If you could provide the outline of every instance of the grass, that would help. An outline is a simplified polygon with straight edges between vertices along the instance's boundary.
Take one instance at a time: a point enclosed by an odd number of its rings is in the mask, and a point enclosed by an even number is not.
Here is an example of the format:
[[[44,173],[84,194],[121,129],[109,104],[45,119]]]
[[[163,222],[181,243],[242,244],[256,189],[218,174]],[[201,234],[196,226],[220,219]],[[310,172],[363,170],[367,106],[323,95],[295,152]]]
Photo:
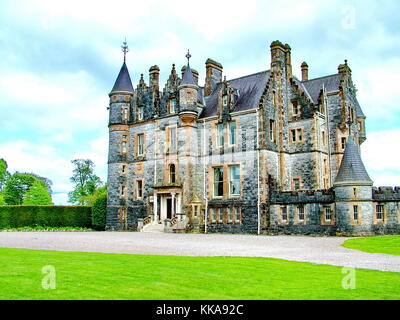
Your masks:
[[[343,243],[343,246],[349,248],[367,252],[372,253],[380,253],[396,255],[400,255],[400,236],[384,236],[361,238],[349,239]]]
[[[339,267],[266,258],[214,257],[186,257],[116,254],[44,251],[21,249],[0,249],[0,299],[164,299],[168,300],[211,299],[326,299],[400,299],[400,273],[395,273],[356,269],[356,290],[346,290],[341,287],[342,279],[346,276]],[[56,290],[43,290],[41,284],[43,276],[41,268],[47,265],[55,266],[56,272]]]

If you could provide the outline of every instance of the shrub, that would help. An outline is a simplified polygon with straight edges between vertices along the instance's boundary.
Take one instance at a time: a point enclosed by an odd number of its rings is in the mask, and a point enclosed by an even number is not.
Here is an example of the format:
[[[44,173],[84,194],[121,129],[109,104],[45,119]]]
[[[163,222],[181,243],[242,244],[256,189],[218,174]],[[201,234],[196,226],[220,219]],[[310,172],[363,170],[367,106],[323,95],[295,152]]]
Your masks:
[[[106,223],[107,203],[107,194],[103,194],[94,201],[92,209],[92,225],[94,229],[99,230],[105,230]]]
[[[71,227],[90,228],[92,223],[91,218],[91,207],[83,206],[0,206],[0,229],[4,229],[41,226],[46,227]]]

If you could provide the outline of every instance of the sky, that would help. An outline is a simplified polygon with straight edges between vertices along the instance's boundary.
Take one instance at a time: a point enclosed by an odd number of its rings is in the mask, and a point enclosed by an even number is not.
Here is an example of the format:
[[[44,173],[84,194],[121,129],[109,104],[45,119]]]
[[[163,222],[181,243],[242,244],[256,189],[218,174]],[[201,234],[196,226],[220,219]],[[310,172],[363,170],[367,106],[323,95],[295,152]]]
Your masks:
[[[96,164],[95,172],[105,182],[107,178],[108,116],[108,97],[123,61],[121,45],[126,36],[130,51],[127,56],[127,63],[134,87],[138,84],[140,73],[144,74],[147,84],[149,67],[156,64],[161,68],[160,85],[164,85],[174,62],[179,68],[184,65],[187,48],[192,52],[191,66],[200,72],[200,84],[204,83],[206,58],[211,58],[223,64],[227,79],[233,78],[269,69],[270,63],[269,44],[276,39],[291,45],[293,73],[301,79],[300,65],[304,61],[308,62],[310,79],[336,73],[338,65],[347,59],[358,91],[357,96],[366,117],[367,140],[361,147],[363,161],[376,186],[400,185],[400,104],[400,93],[398,81],[400,74],[400,21],[398,17],[400,2],[387,0],[379,1],[266,1],[260,0],[230,1],[147,1],[23,0],[1,0],[0,6],[0,157],[7,161],[10,172],[33,172],[53,180],[53,200],[55,204],[67,204],[67,193],[73,189],[69,179],[72,174],[72,159],[89,158]]]

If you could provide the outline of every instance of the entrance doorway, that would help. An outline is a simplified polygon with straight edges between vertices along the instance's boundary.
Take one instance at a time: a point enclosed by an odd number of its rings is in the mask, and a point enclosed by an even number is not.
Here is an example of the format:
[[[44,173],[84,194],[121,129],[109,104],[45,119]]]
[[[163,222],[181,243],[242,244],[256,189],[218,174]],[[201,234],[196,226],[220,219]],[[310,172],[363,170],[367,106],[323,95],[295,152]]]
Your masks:
[[[168,198],[166,199],[167,201],[167,219],[172,219],[172,198]]]

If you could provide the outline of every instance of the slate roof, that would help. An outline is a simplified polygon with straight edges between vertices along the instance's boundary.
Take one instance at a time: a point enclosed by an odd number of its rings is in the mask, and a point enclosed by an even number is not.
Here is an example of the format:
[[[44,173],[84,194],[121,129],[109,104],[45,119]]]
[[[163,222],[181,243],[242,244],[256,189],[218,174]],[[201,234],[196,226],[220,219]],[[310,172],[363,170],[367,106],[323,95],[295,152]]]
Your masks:
[[[196,85],[196,81],[194,77],[191,69],[189,65],[190,64],[188,64],[185,71],[182,79],[182,83],[180,84],[189,84]]]
[[[373,183],[368,174],[365,168],[360,155],[358,148],[354,142],[352,137],[349,136],[344,155],[337,176],[335,180],[334,185],[343,185],[341,184],[350,185],[372,185]]]
[[[339,90],[340,80],[340,74],[335,74],[333,75],[327,76],[319,78],[317,78],[302,82],[303,85],[306,89],[312,100],[315,105],[316,103],[317,105],[320,92],[324,84],[326,92],[329,92]]]
[[[258,73],[230,80],[228,80],[229,83],[233,88],[238,90],[239,96],[235,104],[233,112],[241,111],[258,108],[258,103],[265,88],[270,75],[270,71],[264,71]],[[222,82],[218,82],[213,89],[213,91],[210,96],[204,97],[205,102],[206,106],[203,110],[199,118],[204,118],[217,115],[218,99],[218,93],[222,86]]]
[[[132,92],[134,91],[129,73],[125,61],[122,66],[118,76],[112,89],[111,92],[121,92],[119,91],[128,92]]]

